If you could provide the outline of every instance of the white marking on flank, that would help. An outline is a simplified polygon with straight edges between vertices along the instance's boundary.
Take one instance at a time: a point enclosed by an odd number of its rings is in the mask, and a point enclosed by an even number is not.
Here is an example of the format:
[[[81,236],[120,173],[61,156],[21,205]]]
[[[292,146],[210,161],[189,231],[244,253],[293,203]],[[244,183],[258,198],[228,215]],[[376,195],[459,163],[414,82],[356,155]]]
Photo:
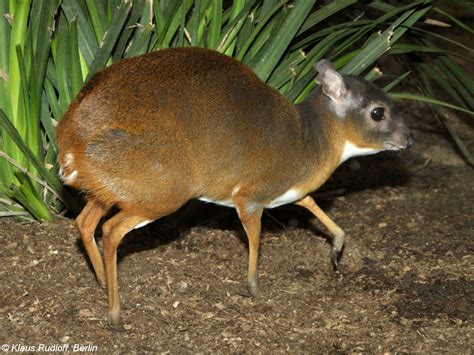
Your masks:
[[[147,225],[152,222],[154,221],[151,220],[146,220],[144,221],[139,223],[132,229],[138,229],[145,226],[146,225]]]
[[[302,198],[304,196],[298,190],[294,189],[291,189],[287,191],[282,195],[278,197],[265,206],[267,208],[273,208],[294,202]]]
[[[76,180],[78,173],[75,169],[70,175],[62,177],[65,184],[71,184]]]
[[[237,185],[233,188],[232,193],[232,197],[233,197],[240,191],[240,187],[241,186]]]
[[[230,201],[226,201],[214,200],[207,197],[201,197],[197,199],[199,200],[208,203],[213,203],[215,204],[224,206],[229,207],[234,207],[234,203]]]
[[[358,147],[352,143],[348,141],[346,141],[344,147],[341,158],[340,159],[339,164],[341,164],[348,159],[355,156],[360,156],[374,154],[380,152],[380,150],[378,150],[370,148],[364,148]]]

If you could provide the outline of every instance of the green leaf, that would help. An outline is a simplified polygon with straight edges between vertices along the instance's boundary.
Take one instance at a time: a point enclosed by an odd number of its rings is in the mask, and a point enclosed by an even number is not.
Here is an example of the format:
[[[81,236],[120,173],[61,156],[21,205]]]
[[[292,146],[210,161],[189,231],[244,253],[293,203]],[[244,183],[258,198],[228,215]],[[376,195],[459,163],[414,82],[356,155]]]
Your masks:
[[[430,79],[432,83],[436,83],[443,89],[445,93],[449,94],[459,105],[466,109],[469,109],[468,105],[458,93],[451,84],[450,80],[445,77],[447,76],[442,74],[442,70],[436,65],[427,65],[425,62],[420,65],[421,72]]]
[[[370,7],[374,9],[376,9],[383,12],[389,12],[395,8],[395,6],[387,3],[383,1],[375,1],[367,5]]]
[[[161,1],[154,1],[153,4],[153,12],[154,12],[156,28],[158,33],[158,36],[163,36],[165,29],[165,23],[166,21],[163,13],[161,9],[161,5],[164,3]],[[136,9],[132,8],[132,13]]]
[[[39,157],[43,156],[43,151],[40,139],[41,138],[40,121],[42,106],[42,94],[44,83],[46,70],[49,59],[50,51],[50,30],[54,17],[54,10],[59,2],[55,0],[45,1],[33,2],[32,12],[36,14],[32,18],[30,31],[29,50],[26,55],[30,63],[29,73],[29,97],[26,105],[30,107],[30,115],[28,121],[28,125],[26,141],[28,145],[35,153]]]
[[[243,15],[247,16],[247,13],[250,12],[250,7],[252,7],[255,1],[249,0],[234,0],[230,11],[230,15],[229,19],[230,23],[234,23],[235,25],[233,29],[230,33],[227,38],[232,39],[225,44],[225,49],[217,49],[222,52],[230,56],[234,53],[235,43],[235,39],[238,32],[245,22],[245,19]],[[219,47],[223,48],[222,47],[223,42],[221,39]],[[234,22],[238,17],[239,19],[238,21]]]
[[[454,129],[449,122],[448,117],[441,108],[440,106],[436,105],[432,105],[432,109],[448,133],[461,154],[466,160],[470,166],[474,167],[474,159],[465,145]],[[430,82],[424,74],[422,77],[425,89],[430,96],[433,96],[433,90]]]
[[[22,137],[27,143],[31,144],[33,143],[28,141],[28,129],[34,129],[38,132],[37,125],[37,121],[33,122],[34,128],[27,124],[31,121],[29,99],[30,99],[29,92],[29,86],[28,77],[26,73],[26,68],[25,63],[20,45],[16,46],[17,54],[17,59],[19,67],[21,91],[20,99],[19,104],[18,113],[21,118],[21,122],[18,122],[17,129]],[[38,156],[38,147],[35,143],[31,148],[35,155]],[[25,161],[24,159],[18,160],[21,162]]]
[[[7,195],[11,198],[18,201],[26,210],[34,216],[34,218],[40,221],[52,221],[52,216],[47,206],[43,202],[38,192],[33,184],[31,180],[27,175],[23,173],[17,172],[16,175],[20,182],[20,186],[12,185],[9,192],[7,190]]]
[[[216,48],[221,34],[222,22],[222,14],[223,0],[212,0],[212,14],[210,17],[209,31],[207,39],[207,48],[214,49]]]
[[[333,49],[331,54],[331,58],[337,57],[348,50],[354,48],[364,36],[369,37],[370,41],[370,37],[369,33],[373,30],[373,24],[369,24],[360,28],[350,28],[343,30],[347,36],[347,38]]]
[[[403,54],[417,53],[418,54],[426,53],[431,54],[429,53],[435,54],[431,57],[435,58],[438,56],[445,56],[447,55],[457,57],[469,63],[474,64],[474,59],[470,57],[461,54],[457,52],[445,50],[434,46],[423,45],[417,44],[395,44],[389,51],[390,54],[398,55]]]
[[[449,108],[460,111],[466,113],[470,115],[474,115],[474,111],[471,111],[444,101],[429,97],[413,94],[409,93],[405,93],[398,92],[394,93],[389,94],[392,98],[397,99],[406,99],[420,101],[429,103]]]
[[[409,28],[411,31],[419,33],[416,35],[419,35],[424,34],[429,36],[434,37],[440,40],[454,45],[462,49],[471,53],[473,53],[474,52],[474,48],[468,46],[458,41],[456,41],[448,37],[434,33],[433,31],[429,31],[416,27],[412,25],[408,25],[407,28]]]
[[[385,90],[383,91],[389,92],[409,75],[413,72],[409,71],[408,71],[397,78],[388,84],[383,88]]]
[[[87,14],[87,9],[85,5],[82,1],[72,0],[62,0],[61,7],[69,22],[72,22],[76,17],[78,22],[79,42],[79,49],[87,65],[90,66],[94,56],[98,49],[98,44],[90,17]]]
[[[292,53],[279,64],[270,77],[267,82],[271,86],[281,90],[286,84],[290,82],[294,82],[300,73],[302,68],[304,67],[304,63],[307,63],[307,54],[303,50],[299,50]]]
[[[154,26],[152,22],[153,14],[152,9],[152,5],[151,0],[146,0],[145,4],[144,4],[139,24],[134,24],[135,30],[131,39],[131,43],[126,51],[125,57],[131,57],[136,56],[143,53],[147,51],[151,37]]]
[[[434,7],[433,10],[438,13],[446,17],[460,27],[469,32],[472,34],[474,34],[474,29],[470,27],[466,24],[450,14],[438,7]]]
[[[444,53],[444,51],[438,48],[437,48],[426,46],[415,44],[396,44],[391,47],[390,52],[392,54],[400,54],[416,52],[433,53],[440,54]]]
[[[48,98],[48,102],[51,108],[53,115],[58,122],[61,119],[63,112],[58,102],[58,98],[57,98],[55,89],[49,78],[46,78],[45,81],[44,86],[45,92]]]
[[[262,27],[262,28],[252,41],[252,42],[246,53],[243,58],[243,62],[247,65],[253,60],[258,53],[268,41],[275,29],[279,28],[287,16],[289,11],[287,6],[283,6],[286,4],[286,0],[282,5],[281,10],[277,11],[274,15],[270,17],[268,23]]]
[[[18,132],[6,116],[2,110],[0,110],[0,125],[9,135],[23,154],[38,171],[40,175],[57,194],[63,197],[63,199],[67,204],[70,210],[77,212],[79,208],[79,204],[67,191],[63,189],[62,185],[58,177],[52,174],[44,165],[32,152],[28,146],[24,142]]]
[[[295,83],[293,87],[285,95],[288,99],[297,103],[301,101],[310,91],[316,84],[314,79],[315,75],[315,72],[309,72]]]
[[[334,14],[338,13],[347,7],[357,2],[356,0],[337,0],[339,1],[334,1],[309,15],[304,22],[296,35],[299,35],[318,24]]]
[[[0,77],[6,75],[9,71],[9,53],[10,43],[11,29],[6,16],[9,12],[8,1],[0,1],[0,44],[1,42],[0,49],[0,70],[4,71]]]
[[[42,108],[43,108],[41,116],[41,122],[47,137],[49,144],[48,149],[53,151],[55,157],[57,154],[57,145],[56,130],[53,124],[53,120],[50,116],[49,111],[47,107],[47,98],[45,93],[43,96],[43,103]]]
[[[123,2],[119,8],[114,14],[112,19],[107,29],[102,42],[98,50],[95,54],[93,61],[90,66],[88,75],[86,79],[86,82],[101,68],[105,66],[115,44],[124,25],[132,5],[132,2]]]
[[[430,6],[424,6],[418,10],[408,10],[401,16],[388,28],[378,36],[369,42],[341,71],[344,74],[350,74],[357,75],[370,66],[396,42],[407,30],[411,26],[423,16],[430,8]]]
[[[185,0],[181,2],[177,1],[171,1],[166,8],[164,14],[164,18],[166,19],[166,23],[161,34],[160,39],[156,44],[154,49],[158,49],[169,48],[172,39],[176,34],[176,32],[180,25],[182,21],[183,13],[186,14],[193,3]]]
[[[244,7],[237,16],[230,20],[229,24],[227,24],[221,33],[221,37],[217,46],[216,50],[227,55],[232,56],[235,45],[235,40],[240,30],[243,26],[245,22],[246,18],[250,12],[254,4],[255,0],[250,0]]]
[[[70,38],[71,42],[70,47],[70,52],[69,56],[70,60],[70,67],[71,89],[71,97],[74,98],[79,92],[83,86],[81,66],[80,59],[78,41],[77,21],[73,20],[70,24]]]
[[[316,45],[307,53],[307,60],[303,65],[301,70],[298,70],[298,77],[305,75],[311,71],[315,74],[313,67],[315,63],[324,57],[340,40],[349,35],[355,30],[353,28],[348,30],[341,30],[335,31],[323,39]],[[333,57],[331,53],[330,58]]]
[[[458,89],[465,99],[470,103],[470,107],[474,109],[474,80],[458,65],[445,56],[439,58],[438,63],[444,68],[450,79],[458,84]]]
[[[12,117],[12,112],[10,96],[9,77],[9,56],[11,32],[11,28],[8,22],[5,14],[9,14],[9,1],[0,1],[0,109],[4,111],[8,117]],[[9,185],[13,180],[13,174],[8,163],[2,159],[0,159],[0,182]],[[7,140],[9,139],[1,128],[0,131],[0,144],[3,144],[3,149],[8,150],[8,145],[13,149],[13,144]]]
[[[68,106],[72,99],[72,95],[69,78],[70,65],[70,61],[69,61],[71,49],[70,48],[70,41],[69,26],[65,16],[61,14],[59,20],[58,29],[55,40],[57,44],[54,60],[56,69],[57,90],[58,90],[59,103],[62,114],[66,111]]]
[[[112,55],[113,62],[115,62],[123,57],[126,49],[133,34],[134,33],[141,16],[144,10],[145,4],[145,0],[133,0],[133,5],[123,30],[120,35]],[[160,2],[154,2],[153,10],[159,7]],[[156,26],[160,28],[161,20],[156,19]],[[161,30],[158,31],[161,33]],[[155,14],[156,17],[156,11]]]
[[[474,167],[474,158],[464,143],[454,129],[444,113],[438,108],[434,107],[436,113],[437,113],[438,117],[448,133],[452,139],[459,150],[461,154],[466,160],[471,167]]]
[[[185,38],[185,34],[187,34],[186,23],[186,18],[188,9],[185,6],[181,7],[181,16],[179,17],[180,21],[180,28],[177,35],[178,35],[175,41],[172,45],[174,47],[184,47],[185,43],[184,38]],[[187,42],[190,43],[190,42],[191,41]]]
[[[364,79],[371,82],[382,76],[383,74],[377,67],[373,67],[365,76],[364,74]]]
[[[190,26],[191,30],[190,33],[191,41],[190,45],[194,47],[198,45],[199,39],[199,22],[201,14],[200,15],[201,7],[201,0],[195,0],[194,3],[194,7],[193,14],[191,17],[190,22]]]
[[[247,52],[250,47],[254,42],[257,37],[262,31],[274,15],[286,2],[286,0],[283,0],[274,5],[268,12],[266,12],[264,17],[258,19],[258,24],[252,31],[250,35],[241,48],[238,49],[236,57],[237,60],[242,60],[247,53]]]
[[[100,42],[104,35],[104,29],[106,26],[106,17],[105,10],[102,5],[102,1],[90,0],[85,0],[87,7],[88,12],[90,16],[89,17],[92,24],[92,27],[94,31],[97,42]]]
[[[300,0],[294,2],[291,10],[284,22],[278,29],[276,33],[259,52],[255,58],[248,64],[257,74],[262,80],[266,81],[272,73],[291,41],[302,25],[302,21],[306,18],[315,2],[315,0]]]
[[[20,102],[21,82],[17,53],[17,46],[19,46],[21,51],[23,51],[25,45],[30,4],[30,0],[18,1],[14,12],[9,55],[9,72],[10,96],[12,111],[12,119],[15,125],[24,126],[20,123],[21,119],[18,114]]]
[[[348,29],[346,30],[354,29],[358,29],[370,25],[372,28],[377,22],[366,20],[362,20],[347,22],[331,26],[325,27],[314,33],[304,36],[298,41],[290,47],[290,51],[296,50],[318,42],[334,32],[343,29]]]

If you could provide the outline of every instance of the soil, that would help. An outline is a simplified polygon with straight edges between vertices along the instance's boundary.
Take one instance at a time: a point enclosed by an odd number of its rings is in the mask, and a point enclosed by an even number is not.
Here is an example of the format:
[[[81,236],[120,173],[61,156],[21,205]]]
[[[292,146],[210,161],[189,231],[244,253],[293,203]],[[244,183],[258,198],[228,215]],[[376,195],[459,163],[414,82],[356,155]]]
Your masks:
[[[1,251],[0,343],[9,345],[2,350],[45,350],[73,350],[82,345],[84,350],[104,352],[160,352],[183,353],[206,352],[310,352],[314,353],[371,352],[473,353],[474,291],[474,172],[457,154],[428,108],[414,104],[406,105],[403,112],[415,134],[416,144],[410,151],[353,159],[345,163],[315,196],[322,206],[348,234],[338,272],[330,264],[330,238],[322,225],[299,207],[287,205],[264,214],[260,262],[260,297],[250,298],[246,288],[247,249],[246,238],[235,212],[228,208],[193,201],[175,214],[129,234],[119,248],[119,276],[124,332],[112,332],[106,322],[106,294],[97,284],[73,221],[64,220],[49,224],[20,224],[8,219],[0,220]],[[471,119],[452,116],[452,122],[470,149],[474,152],[474,132]]]

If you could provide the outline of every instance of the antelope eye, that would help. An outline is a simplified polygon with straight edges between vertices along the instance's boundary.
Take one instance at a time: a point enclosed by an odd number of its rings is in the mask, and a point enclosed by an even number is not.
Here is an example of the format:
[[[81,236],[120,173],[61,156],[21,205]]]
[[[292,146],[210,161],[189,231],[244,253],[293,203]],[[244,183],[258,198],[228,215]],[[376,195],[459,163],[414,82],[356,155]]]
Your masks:
[[[385,109],[382,107],[377,107],[371,111],[371,118],[375,121],[380,121],[384,119],[384,113]]]

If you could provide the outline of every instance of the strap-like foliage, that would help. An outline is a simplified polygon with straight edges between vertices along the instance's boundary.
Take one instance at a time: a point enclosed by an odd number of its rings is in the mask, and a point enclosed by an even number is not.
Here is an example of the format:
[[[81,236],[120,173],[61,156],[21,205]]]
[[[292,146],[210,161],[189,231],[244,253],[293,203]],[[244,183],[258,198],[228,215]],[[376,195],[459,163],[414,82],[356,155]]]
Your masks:
[[[455,56],[472,62],[472,49],[440,34],[436,35],[437,42],[448,41],[461,51],[448,51],[433,44],[434,33],[418,26],[433,11],[450,23],[472,33],[470,27],[430,1],[420,0],[400,7],[379,1],[369,4],[380,16],[369,18],[355,0],[334,1],[324,6],[313,0],[234,0],[228,8],[224,0],[70,0],[26,1],[3,0],[0,6],[0,215],[12,215],[46,221],[67,210],[77,210],[78,202],[63,188],[57,175],[55,126],[84,83],[98,70],[123,58],[135,56],[149,51],[178,46],[196,46],[215,49],[244,62],[262,79],[294,101],[301,101],[315,85],[313,64],[324,57],[331,59],[342,72],[364,76],[372,80],[381,75],[373,69],[378,59],[386,53],[399,57],[417,55],[418,65],[407,67],[404,74],[394,79],[386,88],[391,89],[405,80],[414,80],[413,72],[420,71],[424,74],[417,87],[425,88],[423,93],[396,93],[393,97],[419,100],[457,110],[472,116],[474,109],[474,80],[449,58]],[[442,120],[453,139],[468,160],[472,158],[450,125]],[[431,84],[446,92],[451,101],[432,98]]]

